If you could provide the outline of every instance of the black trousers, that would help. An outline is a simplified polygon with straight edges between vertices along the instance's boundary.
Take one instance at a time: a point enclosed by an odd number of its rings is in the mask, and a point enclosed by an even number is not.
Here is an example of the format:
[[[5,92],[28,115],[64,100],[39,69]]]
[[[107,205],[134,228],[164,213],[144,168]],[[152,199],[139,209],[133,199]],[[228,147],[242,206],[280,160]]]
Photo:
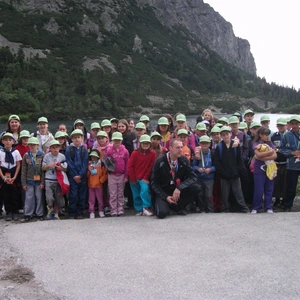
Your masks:
[[[284,200],[284,208],[291,208],[293,205],[294,199],[296,195],[296,191],[298,180],[299,175],[300,177],[300,171],[294,170],[287,170],[287,186],[286,197]]]
[[[3,184],[1,188],[1,197],[4,203],[4,207],[7,214],[10,213],[16,213],[18,212],[18,208],[19,200],[21,197],[21,193],[20,189],[19,189],[13,185],[12,185],[4,183]]]
[[[155,195],[155,213],[158,218],[162,219],[166,217],[169,213],[170,209],[176,211],[184,210],[187,206],[188,204],[192,202],[197,203],[198,201],[198,197],[202,190],[200,185],[196,183],[194,183],[189,187],[181,191],[181,193],[180,198],[176,204],[170,204],[167,200],[163,198],[159,195]]]

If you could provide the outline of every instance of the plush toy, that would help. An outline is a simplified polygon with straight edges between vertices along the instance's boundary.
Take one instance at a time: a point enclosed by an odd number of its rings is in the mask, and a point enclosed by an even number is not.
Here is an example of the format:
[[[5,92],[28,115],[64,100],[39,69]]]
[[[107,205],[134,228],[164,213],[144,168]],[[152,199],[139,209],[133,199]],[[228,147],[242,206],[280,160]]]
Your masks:
[[[275,162],[273,161],[275,160],[269,160],[265,161],[265,163],[266,164],[261,167],[265,172],[266,170],[266,174],[269,179],[272,180],[277,176],[277,167]],[[254,148],[260,152],[266,152],[272,149],[268,144],[259,144]],[[265,167],[266,165],[266,169],[265,171]]]

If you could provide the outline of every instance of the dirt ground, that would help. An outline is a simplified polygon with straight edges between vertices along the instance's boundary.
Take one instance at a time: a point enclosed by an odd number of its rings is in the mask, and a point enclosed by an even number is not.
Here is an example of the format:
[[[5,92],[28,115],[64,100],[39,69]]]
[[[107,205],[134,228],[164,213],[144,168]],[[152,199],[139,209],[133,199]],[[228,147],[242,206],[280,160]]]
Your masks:
[[[0,239],[1,243],[0,260],[0,300],[60,300],[65,299],[47,292],[31,270],[24,267],[20,258],[16,250],[12,248],[8,240],[6,240],[3,234],[7,226],[13,226],[19,222],[17,221],[7,222],[2,219],[0,221]],[[300,212],[300,197],[297,197],[294,203],[293,212]],[[126,210],[125,215],[130,216],[134,215],[135,213],[134,209]],[[274,213],[281,213],[282,209],[274,207]],[[88,218],[88,212],[84,216]]]

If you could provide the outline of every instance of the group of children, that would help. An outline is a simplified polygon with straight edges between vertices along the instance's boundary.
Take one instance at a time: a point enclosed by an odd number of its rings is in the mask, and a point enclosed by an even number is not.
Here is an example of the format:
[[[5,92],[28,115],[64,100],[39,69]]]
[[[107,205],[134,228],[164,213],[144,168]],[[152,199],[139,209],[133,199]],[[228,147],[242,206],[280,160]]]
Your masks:
[[[38,131],[31,134],[25,130],[21,130],[20,118],[15,114],[9,117],[7,130],[1,134],[0,169],[0,205],[4,205],[7,221],[18,219],[18,210],[24,208],[24,218],[20,221],[28,223],[34,216],[39,220],[47,219],[59,220],[63,209],[68,212],[68,218],[82,219],[86,203],[90,218],[95,218],[95,206],[100,218],[107,216],[120,217],[124,215],[124,196],[128,199],[128,206],[133,205],[137,215],[153,216],[150,179],[153,166],[158,157],[167,153],[171,138],[177,138],[183,143],[182,154],[187,157],[197,177],[203,192],[196,203],[192,203],[189,209],[199,212],[221,212],[236,211],[258,213],[263,206],[266,213],[273,213],[272,196],[276,198],[275,205],[280,205],[286,196],[286,157],[300,157],[298,152],[300,119],[296,116],[290,121],[296,121],[294,138],[298,147],[293,152],[286,149],[281,150],[283,140],[287,131],[287,120],[281,118],[277,120],[278,133],[271,133],[268,116],[262,116],[260,124],[253,121],[254,111],[246,110],[244,114],[236,113],[228,119],[224,117],[219,119],[215,118],[208,108],[197,118],[194,130],[187,124],[186,117],[178,112],[173,119],[169,114],[158,119],[156,130],[150,132],[150,117],[143,115],[135,126],[133,120],[104,119],[101,123],[92,123],[88,133],[83,120],[77,118],[69,137],[65,124],[60,124],[54,136],[48,131],[48,120],[44,116],[38,119]],[[285,211],[290,211],[291,207],[285,206]],[[48,213],[44,214],[45,202]]]

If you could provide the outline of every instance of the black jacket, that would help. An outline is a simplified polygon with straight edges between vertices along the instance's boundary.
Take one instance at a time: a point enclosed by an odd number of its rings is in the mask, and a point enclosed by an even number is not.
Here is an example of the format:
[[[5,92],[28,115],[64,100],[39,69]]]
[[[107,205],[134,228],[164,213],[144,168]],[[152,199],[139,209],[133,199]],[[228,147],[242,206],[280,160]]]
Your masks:
[[[180,181],[180,185],[176,186],[170,182],[174,181],[170,172],[171,170],[167,157],[167,153],[157,159],[153,167],[151,178],[151,187],[155,194],[165,199],[172,194],[176,187],[181,191],[184,189],[189,187],[197,181],[197,178],[193,171],[192,167],[191,167],[189,162],[186,157],[182,156],[178,158],[178,166],[177,170],[175,174],[175,182],[178,178]]]
[[[228,149],[223,141],[219,144],[222,146],[222,155],[220,154],[220,150],[218,146],[216,149],[214,159],[214,165],[218,174],[219,174],[221,178],[229,180],[232,179],[236,179],[240,177],[240,173],[242,173],[243,172],[245,168],[243,160],[241,154],[240,146],[236,147],[236,151],[232,146],[233,142],[232,140],[229,148]]]

